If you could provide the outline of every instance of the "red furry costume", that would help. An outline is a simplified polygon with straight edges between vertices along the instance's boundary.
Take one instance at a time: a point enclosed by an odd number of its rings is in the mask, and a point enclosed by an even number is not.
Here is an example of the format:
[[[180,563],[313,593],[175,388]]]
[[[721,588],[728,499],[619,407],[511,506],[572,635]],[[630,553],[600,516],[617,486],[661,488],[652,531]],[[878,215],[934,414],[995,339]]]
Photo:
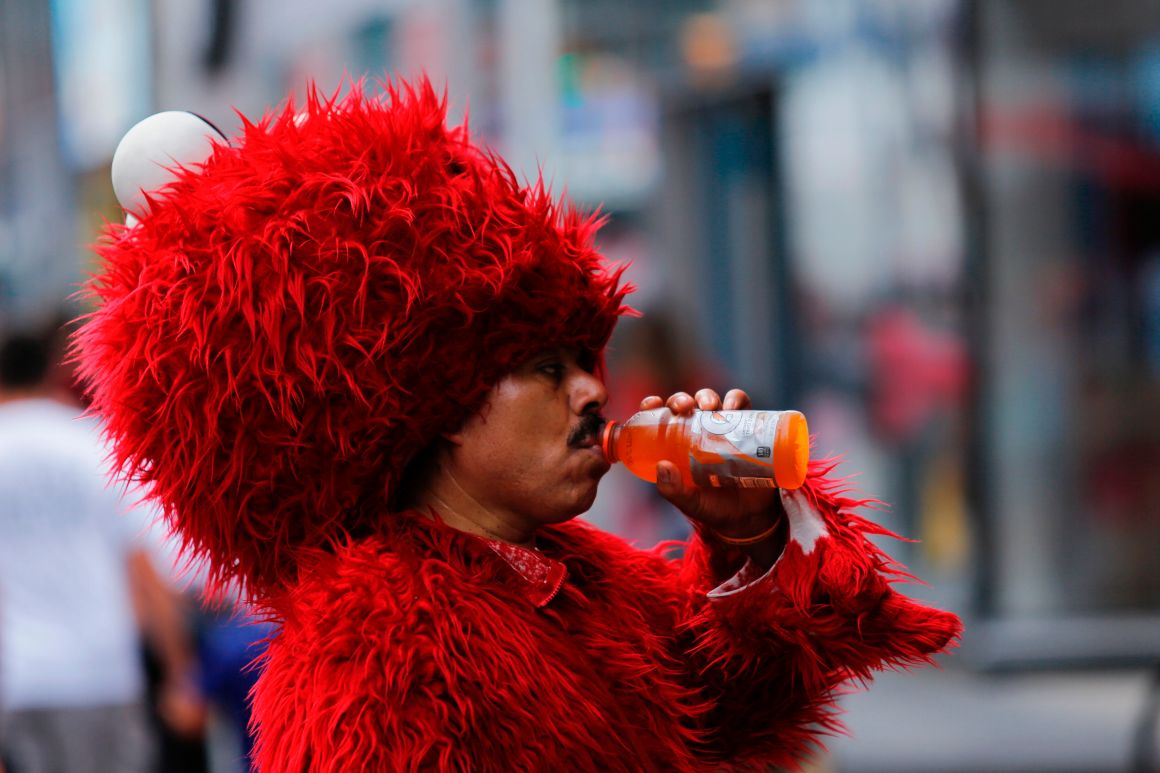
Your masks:
[[[209,558],[217,582],[239,581],[283,628],[269,648],[255,697],[259,765],[263,771],[382,771],[425,767],[472,770],[696,770],[728,765],[790,765],[829,727],[837,687],[874,669],[925,662],[958,634],[955,616],[917,605],[892,590],[893,566],[866,538],[881,530],[856,515],[816,464],[804,490],[784,498],[790,522],[790,544],[768,575],[756,580],[740,555],[695,539],[680,562],[640,551],[578,522],[541,530],[541,553],[488,542],[393,507],[415,455],[478,409],[490,386],[547,343],[601,351],[621,313],[626,290],[592,247],[596,221],[556,207],[541,187],[522,188],[502,161],[472,146],[465,130],[445,128],[445,107],[426,84],[372,99],[355,92],[339,102],[310,99],[303,115],[291,110],[246,129],[234,146],[222,143],[151,198],[151,212],[132,230],[114,225],[100,251],[106,266],[90,288],[101,304],[78,338],[81,363],[125,474],[147,485],[193,553]]]

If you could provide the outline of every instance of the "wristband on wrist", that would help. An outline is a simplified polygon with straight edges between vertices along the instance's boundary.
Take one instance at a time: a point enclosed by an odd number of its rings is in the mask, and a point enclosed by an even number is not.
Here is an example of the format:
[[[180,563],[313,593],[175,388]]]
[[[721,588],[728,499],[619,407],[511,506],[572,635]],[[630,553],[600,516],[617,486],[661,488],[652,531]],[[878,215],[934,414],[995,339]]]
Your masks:
[[[748,537],[740,538],[727,537],[713,530],[713,534],[716,539],[724,544],[731,546],[748,546],[756,544],[765,540],[772,536],[780,524],[781,519],[777,518],[769,528],[759,534]]]

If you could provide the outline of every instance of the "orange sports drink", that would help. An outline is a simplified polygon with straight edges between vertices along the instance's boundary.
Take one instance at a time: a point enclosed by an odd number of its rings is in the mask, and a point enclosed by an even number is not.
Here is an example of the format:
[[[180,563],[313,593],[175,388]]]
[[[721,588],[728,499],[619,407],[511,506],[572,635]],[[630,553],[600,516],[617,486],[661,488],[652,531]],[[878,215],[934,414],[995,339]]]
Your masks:
[[[686,485],[707,488],[800,488],[806,477],[809,458],[809,438],[807,422],[803,414],[795,410],[777,411],[694,411],[689,415],[675,415],[666,407],[636,413],[623,424],[609,421],[602,432],[602,450],[609,463],[622,462],[635,476],[655,483],[657,461],[668,460],[676,465]]]

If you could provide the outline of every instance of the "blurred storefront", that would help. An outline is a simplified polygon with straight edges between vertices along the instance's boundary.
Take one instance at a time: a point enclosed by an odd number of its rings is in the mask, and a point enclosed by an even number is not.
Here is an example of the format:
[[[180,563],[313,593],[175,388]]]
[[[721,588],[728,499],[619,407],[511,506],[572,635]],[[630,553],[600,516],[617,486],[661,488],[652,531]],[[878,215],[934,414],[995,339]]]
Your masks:
[[[76,209],[71,193],[71,176],[58,140],[60,112],[54,78],[52,39],[52,18],[47,3],[3,3],[0,7],[0,324],[39,314],[76,275],[67,257],[76,255],[76,235],[72,227]]]
[[[1156,119],[1160,96],[1160,3],[1118,2],[1093,7],[1079,2],[990,2],[972,8],[975,147],[968,170],[973,192],[968,222],[978,241],[970,285],[977,301],[970,336],[980,372],[974,416],[976,421],[974,484],[980,507],[977,606],[995,625],[990,639],[980,642],[985,657],[1016,662],[1119,660],[1154,662],[1160,655],[1160,458],[1160,371],[1156,369],[1160,182],[1160,139]]]

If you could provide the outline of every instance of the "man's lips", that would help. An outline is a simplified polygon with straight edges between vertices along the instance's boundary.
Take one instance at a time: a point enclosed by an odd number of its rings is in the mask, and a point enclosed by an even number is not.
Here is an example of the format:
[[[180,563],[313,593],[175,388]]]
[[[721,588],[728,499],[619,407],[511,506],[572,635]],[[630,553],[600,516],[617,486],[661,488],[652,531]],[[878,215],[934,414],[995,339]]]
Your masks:
[[[599,446],[601,432],[606,422],[604,418],[593,414],[583,416],[580,422],[570,435],[568,441],[570,447],[578,449],[585,449]]]

